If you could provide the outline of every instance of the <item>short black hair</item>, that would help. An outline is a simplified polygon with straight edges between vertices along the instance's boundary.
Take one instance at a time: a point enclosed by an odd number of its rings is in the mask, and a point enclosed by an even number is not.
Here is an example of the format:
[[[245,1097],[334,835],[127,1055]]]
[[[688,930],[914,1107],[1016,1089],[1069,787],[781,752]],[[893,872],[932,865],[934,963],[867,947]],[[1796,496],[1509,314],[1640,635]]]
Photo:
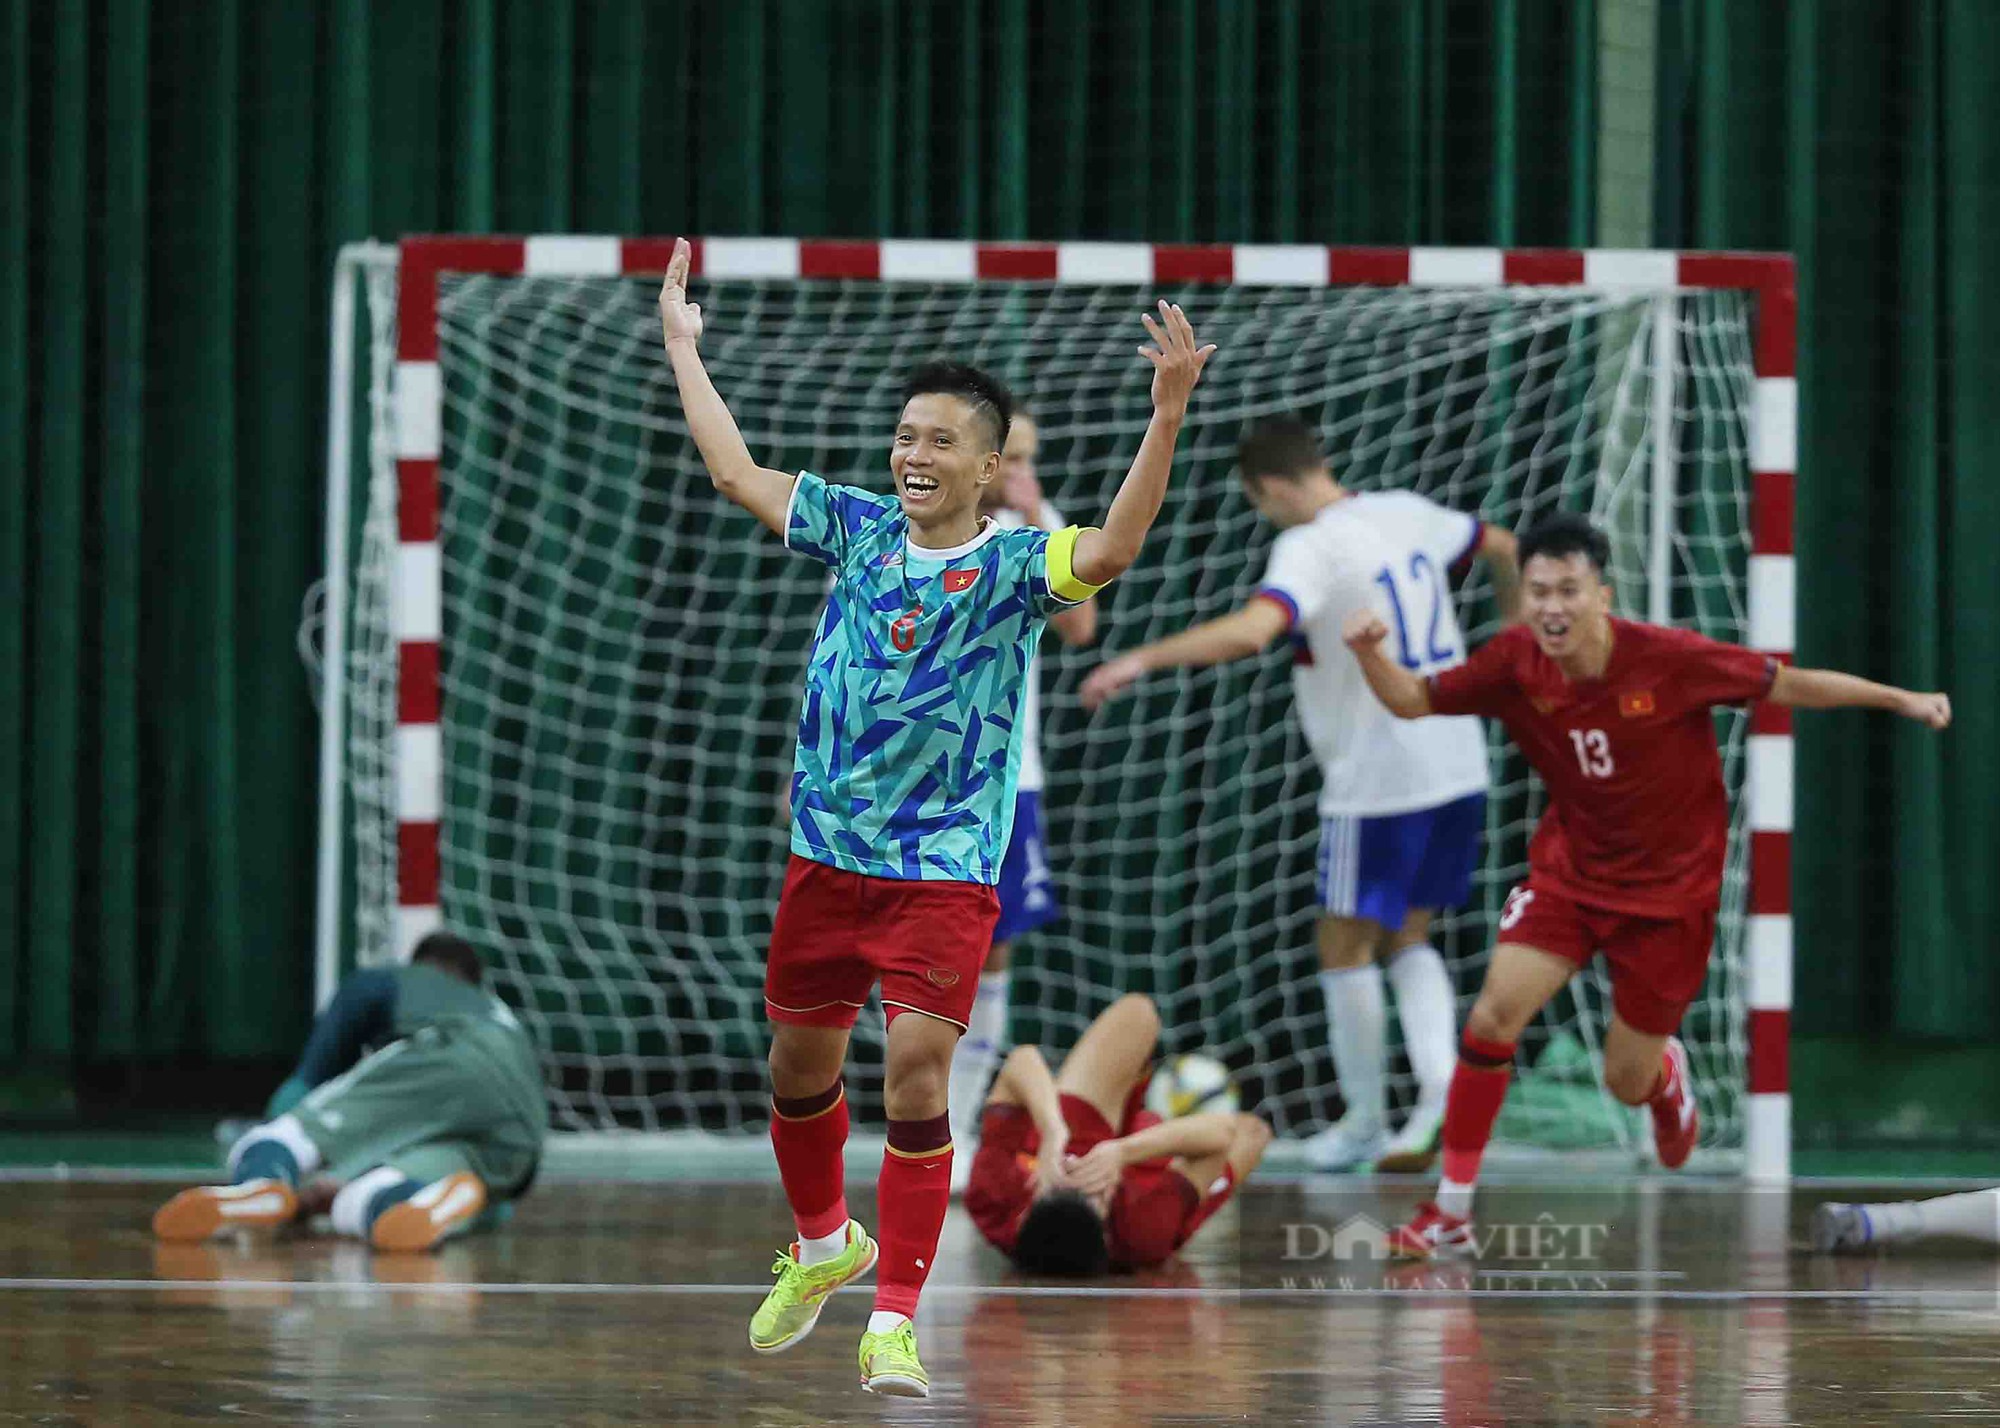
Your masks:
[[[1036,1200],[1025,1214],[1018,1229],[1012,1259],[1019,1268],[1030,1273],[1059,1277],[1091,1277],[1103,1274],[1109,1266],[1109,1256],[1103,1218],[1082,1191],[1058,1189]]]
[[[1247,480],[1270,478],[1297,480],[1327,464],[1316,431],[1307,421],[1295,416],[1279,415],[1260,419],[1247,425],[1240,436],[1237,449],[1237,462],[1240,475]]]
[[[484,961],[477,949],[466,939],[446,931],[433,931],[419,941],[411,955],[411,962],[429,964],[476,987],[483,986],[485,973]]]
[[[1600,578],[1607,574],[1610,558],[1610,543],[1604,532],[1582,515],[1560,511],[1537,522],[1518,538],[1518,564],[1524,568],[1532,557],[1542,556],[1558,560],[1581,554],[1587,558]]]
[[[947,361],[931,361],[923,364],[910,373],[902,392],[902,405],[919,395],[942,393],[962,398],[987,420],[993,431],[993,451],[1003,450],[1016,406],[1014,398],[1005,385],[989,373],[967,364]]]

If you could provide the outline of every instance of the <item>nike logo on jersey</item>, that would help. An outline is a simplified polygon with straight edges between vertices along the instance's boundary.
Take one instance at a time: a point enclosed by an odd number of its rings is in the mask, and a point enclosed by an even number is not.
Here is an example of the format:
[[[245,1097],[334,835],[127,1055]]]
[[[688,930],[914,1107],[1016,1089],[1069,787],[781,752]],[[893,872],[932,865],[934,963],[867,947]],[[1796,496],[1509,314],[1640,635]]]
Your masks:
[[[978,579],[979,571],[976,567],[970,570],[947,570],[943,576],[944,589],[948,593],[958,593],[968,588]]]

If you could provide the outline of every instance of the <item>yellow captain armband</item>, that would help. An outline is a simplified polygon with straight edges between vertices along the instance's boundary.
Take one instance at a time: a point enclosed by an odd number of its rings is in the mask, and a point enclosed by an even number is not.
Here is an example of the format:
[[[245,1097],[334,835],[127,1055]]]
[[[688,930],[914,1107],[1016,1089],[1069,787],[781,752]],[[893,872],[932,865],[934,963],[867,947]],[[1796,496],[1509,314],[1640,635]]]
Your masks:
[[[1084,529],[1073,525],[1062,528],[1050,535],[1046,549],[1047,578],[1050,591],[1059,599],[1072,603],[1079,603],[1092,597],[1105,587],[1100,584],[1091,584],[1079,578],[1073,568],[1075,546]]]

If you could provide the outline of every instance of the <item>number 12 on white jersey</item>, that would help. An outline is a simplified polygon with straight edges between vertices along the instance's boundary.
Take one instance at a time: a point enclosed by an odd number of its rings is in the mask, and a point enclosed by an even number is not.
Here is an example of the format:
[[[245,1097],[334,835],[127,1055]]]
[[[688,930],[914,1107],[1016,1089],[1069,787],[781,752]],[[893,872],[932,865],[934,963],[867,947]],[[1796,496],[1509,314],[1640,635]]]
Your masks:
[[[1451,596],[1443,574],[1429,556],[1419,550],[1410,557],[1406,577],[1392,565],[1382,565],[1373,579],[1387,594],[1396,634],[1399,662],[1408,669],[1421,672],[1455,664],[1463,657],[1455,631],[1446,616]]]

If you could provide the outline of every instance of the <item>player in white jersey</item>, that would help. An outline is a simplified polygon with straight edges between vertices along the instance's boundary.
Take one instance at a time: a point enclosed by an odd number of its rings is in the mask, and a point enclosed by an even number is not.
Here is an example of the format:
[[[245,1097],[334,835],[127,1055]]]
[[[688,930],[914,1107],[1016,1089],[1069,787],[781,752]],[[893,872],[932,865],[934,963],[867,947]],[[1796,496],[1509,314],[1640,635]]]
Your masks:
[[[1319,1169],[1423,1170],[1434,1157],[1456,1051],[1455,994],[1449,972],[1428,937],[1433,913],[1465,901],[1476,862],[1488,775],[1484,738],[1477,718],[1398,721],[1375,701],[1341,638],[1342,621],[1356,607],[1374,606],[1395,633],[1402,662],[1423,675],[1463,663],[1466,653],[1448,581],[1452,572],[1477,556],[1486,559],[1506,619],[1518,609],[1518,572],[1513,535],[1409,492],[1349,493],[1335,481],[1310,426],[1293,418],[1270,418],[1252,425],[1238,444],[1238,470],[1251,505],[1280,528],[1261,587],[1239,610],[1106,662],[1085,681],[1081,698],[1093,710],[1148,672],[1246,658],[1287,633],[1294,647],[1294,703],[1322,774],[1318,948],[1334,1061],[1347,1113],[1307,1144],[1308,1160]],[[1385,962],[1418,1091],[1417,1104],[1393,1138],[1386,1129]]]
[[[954,1158],[954,1184],[961,1189],[972,1168],[982,1106],[1007,1033],[1013,941],[1055,919],[1061,913],[1043,836],[1040,801],[1045,778],[1040,743],[1040,665],[1030,670],[1022,711],[1021,751],[1013,828],[997,887],[1001,908],[966,1033],[957,1043],[950,1077],[949,1114],[954,1143],[967,1152]],[[991,485],[983,508],[1002,529],[1032,526],[1054,531],[1068,523],[1045,498],[1038,479],[1039,431],[1031,415],[1017,407],[1002,452],[999,479]],[[1065,646],[1082,646],[1095,640],[1098,612],[1094,599],[1050,615],[1049,625]]]

